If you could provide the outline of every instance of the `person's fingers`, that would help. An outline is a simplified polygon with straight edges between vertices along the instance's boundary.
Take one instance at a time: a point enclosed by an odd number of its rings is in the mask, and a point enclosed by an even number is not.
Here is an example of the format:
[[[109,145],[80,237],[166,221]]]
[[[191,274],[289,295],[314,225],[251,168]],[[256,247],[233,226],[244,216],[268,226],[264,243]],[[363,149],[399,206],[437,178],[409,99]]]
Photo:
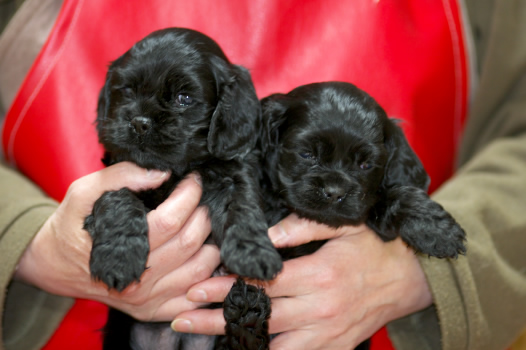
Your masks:
[[[127,162],[121,162],[85,176],[73,182],[69,187],[63,202],[70,202],[78,204],[75,208],[80,212],[71,214],[80,217],[87,216],[92,209],[94,203],[105,191],[115,191],[125,187],[135,191],[143,189],[155,188],[161,185],[169,177],[168,173],[155,170],[149,170],[141,168],[134,164]]]
[[[129,162],[121,162],[90,174],[72,183],[72,187],[81,186],[84,190],[78,190],[87,196],[91,196],[96,200],[106,191],[118,190],[124,187],[126,187],[134,191],[157,187],[168,178],[169,173],[157,170],[149,170],[141,168],[134,164]]]
[[[148,213],[149,232],[150,246],[152,250],[159,246],[171,238],[176,234],[184,234],[184,237],[180,238],[184,249],[194,247],[193,252],[201,245],[210,231],[210,227],[204,206],[195,216],[194,212],[199,204],[202,192],[202,189],[198,175],[191,174],[181,181],[167,199],[154,210]],[[196,230],[201,234],[196,237],[193,230],[199,224],[207,225],[208,230]],[[179,232],[186,226],[185,232]],[[189,218],[192,218],[188,224]]]
[[[298,297],[290,298],[272,298],[272,311],[269,323],[269,333],[272,334],[280,333],[292,330],[300,329],[308,325],[312,322],[310,315],[312,314],[312,305],[307,298]]]
[[[222,309],[199,309],[191,311],[184,312],[176,316],[175,320],[172,322],[171,326],[175,331],[187,333],[193,333],[215,335],[224,334],[225,332],[224,328],[226,323],[224,318]]]
[[[185,294],[190,286],[209,277],[220,263],[219,250],[215,245],[206,244],[181,266],[174,266],[163,272],[164,266],[151,267],[145,271],[141,278],[141,282],[132,284],[121,292],[111,290],[99,296],[97,300],[102,301],[133,316],[138,319],[146,321],[172,321],[178,313],[194,309],[204,303],[197,303],[187,300]],[[167,260],[165,264],[170,264],[171,260]]]
[[[195,303],[187,300],[184,295],[180,295],[180,296],[170,299],[160,306],[148,321],[161,322],[171,322],[181,313],[197,309],[207,304],[199,303]]]
[[[235,276],[222,276],[208,279],[202,282],[195,284],[188,292],[186,296],[188,300],[195,302],[222,302],[226,297],[236,280]]]
[[[147,264],[148,268],[143,275],[142,280],[153,275],[153,279],[157,279],[168,274],[172,271],[179,273],[185,272],[189,269],[194,269],[184,276],[179,276],[183,282],[191,280],[193,283],[189,284],[185,284],[185,288],[210,277],[220,262],[218,246],[207,244],[203,245],[210,232],[210,223],[207,217],[207,210],[203,207],[199,207],[193,212],[180,231],[173,234],[165,235],[158,233],[150,234],[151,249]],[[203,251],[211,251],[203,258]],[[193,263],[195,259],[199,259],[200,263]],[[166,243],[161,239],[167,239]],[[182,293],[186,292],[186,289],[180,292]]]
[[[269,350],[286,350],[309,349],[313,349],[313,347],[317,341],[317,340],[313,338],[313,332],[309,330],[298,329],[280,334],[270,342]],[[349,348],[341,350],[349,350]]]
[[[152,278],[154,284],[149,297],[155,297],[162,293],[166,294],[166,298],[170,298],[171,295],[185,294],[189,287],[210,277],[220,263],[219,249],[213,245],[205,244],[197,253],[192,256],[183,264],[172,263],[169,256],[164,264],[153,265],[144,272],[143,279],[144,281],[152,275],[157,275]],[[201,300],[191,300],[197,302],[201,302]]]
[[[310,310],[313,306],[306,301],[299,298],[276,298],[272,300],[272,313],[268,331],[272,334],[299,329],[304,326],[308,325],[310,321],[309,317],[304,317],[310,313],[304,310]],[[205,334],[213,335],[220,334],[224,334],[225,320],[221,309],[198,309],[178,314],[172,324],[172,328],[177,331],[182,332]]]
[[[295,246],[313,241],[329,239],[341,236],[345,234],[355,234],[363,232],[366,228],[364,224],[356,226],[347,226],[336,229],[310,220],[299,218],[296,214],[291,214],[269,229],[269,236],[271,240],[276,247],[280,247]]]
[[[264,288],[267,295],[271,297],[285,297],[302,295],[306,293],[305,288],[305,281],[322,281],[319,283],[325,283],[330,277],[320,279],[320,275],[328,274],[317,264],[311,263],[318,261],[311,256],[305,256],[283,262],[283,269],[276,278],[270,281],[248,281],[246,282]],[[236,279],[235,276],[222,276],[211,278],[192,286],[187,295],[188,300],[195,302],[222,302],[229,292]]]
[[[304,349],[345,350],[355,349],[366,337],[360,340],[359,335],[362,327],[359,323],[353,330],[344,331],[335,329],[335,327],[315,327],[312,325],[296,329],[278,334],[271,342],[269,348],[271,350],[289,350]]]
[[[312,263],[318,261],[315,257],[310,255],[286,261],[284,263],[282,272],[273,280],[264,284],[266,294],[273,298],[278,297],[286,297],[303,295],[309,292],[309,290],[305,290],[305,287],[314,282],[323,279],[319,277],[328,273],[323,267]],[[309,283],[305,283],[305,281],[310,281]]]

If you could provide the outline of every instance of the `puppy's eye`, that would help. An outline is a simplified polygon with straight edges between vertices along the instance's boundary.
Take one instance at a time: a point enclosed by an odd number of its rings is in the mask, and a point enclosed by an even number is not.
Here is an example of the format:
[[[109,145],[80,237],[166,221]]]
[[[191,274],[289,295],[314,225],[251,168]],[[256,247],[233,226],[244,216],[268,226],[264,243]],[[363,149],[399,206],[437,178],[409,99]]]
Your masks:
[[[178,94],[176,99],[176,103],[180,106],[185,107],[191,105],[193,102],[193,100],[191,96],[184,94]]]
[[[120,89],[123,95],[124,96],[128,98],[132,98],[134,94],[134,89],[130,87],[124,87]]]
[[[313,154],[308,152],[300,152],[299,155],[304,159],[306,159],[311,160],[315,158]]]
[[[360,164],[360,168],[363,170],[368,170],[372,168],[372,164],[365,162]]]

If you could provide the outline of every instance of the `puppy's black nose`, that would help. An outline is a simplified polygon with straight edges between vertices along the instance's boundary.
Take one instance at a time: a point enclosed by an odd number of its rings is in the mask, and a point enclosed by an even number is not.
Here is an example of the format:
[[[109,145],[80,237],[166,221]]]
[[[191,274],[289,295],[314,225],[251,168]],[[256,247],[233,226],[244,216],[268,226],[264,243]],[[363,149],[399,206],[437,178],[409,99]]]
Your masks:
[[[145,134],[151,129],[152,123],[150,118],[145,117],[141,116],[136,116],[138,117],[134,117],[131,121],[131,125],[136,133],[140,135],[144,135]]]
[[[344,198],[346,196],[346,192],[342,185],[332,184],[330,185],[325,185],[322,189],[322,193],[324,197],[325,200],[331,203],[341,202]]]

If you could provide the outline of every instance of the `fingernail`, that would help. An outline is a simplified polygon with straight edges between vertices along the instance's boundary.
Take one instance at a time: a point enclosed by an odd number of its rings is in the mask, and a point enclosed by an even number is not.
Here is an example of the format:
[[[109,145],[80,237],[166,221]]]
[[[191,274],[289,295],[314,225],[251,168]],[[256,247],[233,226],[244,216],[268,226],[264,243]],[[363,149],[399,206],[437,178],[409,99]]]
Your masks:
[[[201,176],[198,174],[195,173],[191,175],[193,175],[193,178],[198,185],[202,187],[202,183]]]
[[[194,330],[193,329],[192,323],[188,320],[182,319],[176,319],[171,323],[171,327],[174,331],[186,333],[190,333]]]
[[[198,290],[200,289],[196,290],[191,290],[187,292],[186,296],[187,300],[195,302],[206,302],[207,300],[207,293],[203,290]]]
[[[289,236],[288,235],[281,222],[280,222],[272,228],[269,232],[269,236],[273,244],[277,244],[277,243],[285,240]]]
[[[150,169],[148,170],[146,175],[148,178],[156,180],[157,179],[161,179],[167,176],[167,172],[162,171],[153,169]]]

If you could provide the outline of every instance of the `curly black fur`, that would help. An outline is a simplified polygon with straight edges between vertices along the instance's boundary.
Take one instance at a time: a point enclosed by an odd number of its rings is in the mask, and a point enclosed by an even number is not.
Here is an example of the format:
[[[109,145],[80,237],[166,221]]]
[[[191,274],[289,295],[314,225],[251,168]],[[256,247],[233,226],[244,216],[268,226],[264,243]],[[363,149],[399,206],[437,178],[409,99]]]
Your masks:
[[[455,258],[466,251],[464,244],[465,233],[452,217],[437,203],[431,200],[426,192],[430,180],[416,154],[412,151],[396,121],[389,119],[384,111],[371,96],[351,84],[339,82],[327,82],[301,86],[286,94],[275,94],[261,100],[264,126],[260,146],[263,152],[262,183],[265,193],[267,222],[272,226],[292,211],[302,217],[334,227],[366,223],[386,242],[399,236],[418,252],[441,258]],[[296,247],[290,247],[279,250],[284,260],[312,253],[324,244],[324,240]],[[237,324],[237,319],[228,317],[225,311],[226,322]],[[368,349],[367,341],[359,345],[358,349]],[[261,323],[269,316],[264,312],[261,316]],[[239,310],[247,309],[246,305],[240,304]],[[260,339],[265,335],[258,333],[256,337]],[[233,326],[227,323],[227,330]]]
[[[290,213],[334,227],[367,223],[385,241],[400,237],[417,251],[439,257],[454,257],[465,252],[463,230],[441,206],[429,198],[426,192],[429,179],[421,163],[409,146],[400,128],[369,95],[350,84],[335,82],[312,84],[299,87],[287,94],[274,94],[262,100],[263,120],[248,73],[241,67],[230,64],[215,42],[199,33],[185,29],[173,28],[154,33],[138,43],[110,66],[105,85],[100,94],[97,122],[100,140],[106,149],[105,164],[131,160],[142,167],[172,171],[172,177],[158,189],[135,193],[127,189],[105,193],[96,203],[85,224],[94,241],[90,265],[93,277],[120,291],[139,278],[144,270],[148,251],[146,213],[161,203],[188,172],[198,171],[203,179],[203,204],[209,207],[214,239],[221,248],[221,256],[227,268],[238,275],[269,280],[281,269],[281,261],[312,253],[322,245],[324,241],[275,251],[267,236],[267,224],[273,225]],[[111,310],[105,343],[105,349],[267,349],[271,338],[268,333],[270,301],[263,289],[251,286],[238,278],[224,303],[209,307],[224,307],[227,336],[211,337],[170,332],[168,324],[138,322],[115,310]],[[262,209],[260,187],[264,190],[265,214]]]
[[[464,244],[465,233],[452,217],[437,203],[431,200],[426,192],[429,182],[429,178],[421,162],[411,148],[396,121],[388,118],[385,112],[372,97],[352,84],[340,82],[326,82],[301,86],[286,94],[274,94],[262,100],[263,118],[265,129],[261,146],[264,151],[264,174],[266,181],[263,186],[270,195],[265,195],[267,220],[272,224],[278,221],[289,212],[294,212],[302,217],[334,227],[366,223],[386,242],[399,236],[418,252],[442,258],[455,258],[466,251]]]
[[[86,219],[85,227],[94,239],[90,265],[93,278],[101,280],[110,287],[120,290],[139,278],[144,270],[148,252],[147,222],[144,218],[147,211],[153,209],[163,201],[186,174],[193,171],[200,172],[203,185],[203,195],[201,203],[209,207],[214,241],[221,247],[221,258],[230,271],[243,276],[268,280],[281,270],[281,261],[268,237],[257,177],[257,157],[252,153],[256,141],[253,136],[260,124],[260,107],[248,72],[243,68],[230,63],[216,43],[201,33],[181,28],[171,28],[152,33],[111,64],[99,98],[97,124],[99,139],[106,151],[104,162],[108,165],[123,161],[131,161],[144,168],[171,171],[171,177],[161,188],[137,193],[125,189],[106,193],[96,202],[91,216]]]
[[[201,204],[207,206],[212,228],[212,239],[220,247],[222,261],[230,272],[243,276],[265,280],[271,279],[282,269],[282,260],[269,240],[258,178],[259,160],[255,147],[257,133],[261,123],[261,108],[248,71],[240,66],[230,63],[218,45],[210,38],[196,31],[180,28],[169,28],[149,34],[111,64],[99,97],[96,121],[99,139],[105,149],[104,164],[109,165],[123,161],[130,161],[144,168],[171,171],[171,177],[158,189],[134,192],[126,188],[105,193],[96,201],[91,215],[86,218],[84,226],[93,239],[90,266],[92,277],[120,291],[140,278],[145,269],[149,250],[146,214],[165,200],[184,176],[193,171],[200,173],[203,186]],[[119,328],[118,317],[127,318],[113,310],[106,330],[110,339],[113,327]],[[133,328],[138,330],[156,328],[130,321]],[[192,344],[197,337],[185,337],[175,341]],[[107,348],[113,348],[114,340],[106,339]],[[127,343],[118,348],[130,348]],[[136,335],[131,338],[144,339]]]
[[[270,298],[265,294],[264,289],[247,284],[239,277],[223,303],[224,315],[227,322],[225,329],[227,336],[217,338],[215,350],[261,350],[268,349],[270,339],[268,331],[268,320],[270,317]]]

